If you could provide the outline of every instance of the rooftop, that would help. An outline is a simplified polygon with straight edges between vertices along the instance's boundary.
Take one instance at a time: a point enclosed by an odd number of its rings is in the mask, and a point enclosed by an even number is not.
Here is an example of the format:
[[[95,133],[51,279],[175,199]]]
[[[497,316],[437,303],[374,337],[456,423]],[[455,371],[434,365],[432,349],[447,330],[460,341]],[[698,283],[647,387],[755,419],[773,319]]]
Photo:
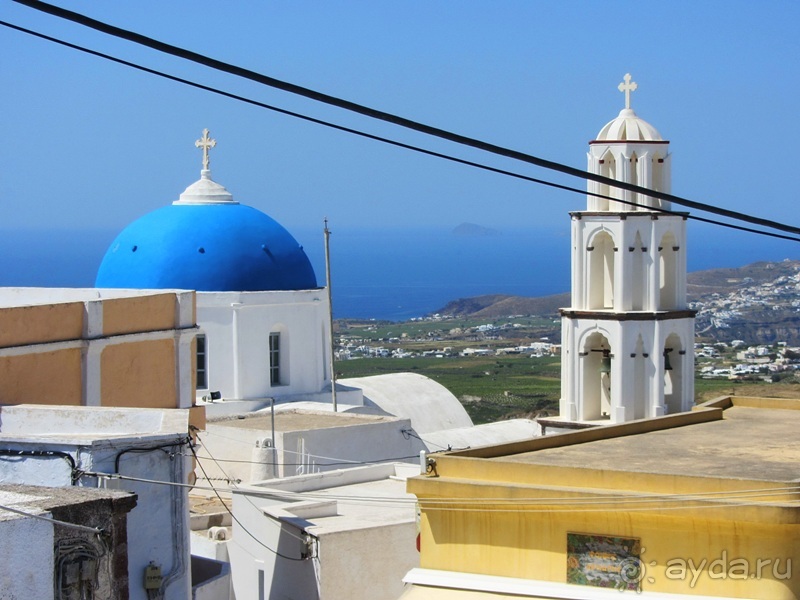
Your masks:
[[[419,474],[419,466],[396,463],[353,468],[268,481],[235,489],[233,493],[275,494],[274,503],[261,509],[265,513],[278,519],[294,522],[302,529],[315,535],[394,524],[414,522],[416,497],[406,492],[406,477]]]
[[[0,406],[0,440],[6,442],[51,443],[63,443],[67,444],[116,441],[150,439],[154,436],[167,437],[173,440],[177,436],[185,436],[189,426],[189,411],[177,409],[148,409],[121,407],[95,407],[73,406],[24,405]],[[46,431],[42,426],[47,422]]]
[[[800,438],[796,435],[800,427],[800,401],[782,400],[786,407],[768,409],[739,405],[733,398],[733,405],[722,412],[722,419],[656,431],[652,431],[521,453],[495,459],[544,465],[581,467],[589,465],[595,469],[658,474],[665,475],[707,474],[716,478],[744,478],[771,481],[794,481],[800,478]]]
[[[143,296],[151,296],[168,293],[174,293],[182,290],[153,289],[110,289],[88,288],[46,288],[24,287],[0,287],[0,308],[4,308],[76,302],[85,302],[95,300],[102,300]]]
[[[31,515],[41,516],[57,508],[83,504],[100,500],[123,501],[127,511],[132,509],[136,502],[136,496],[128,492],[103,489],[78,487],[60,487],[56,488],[26,485],[4,484],[0,486],[0,505]],[[24,518],[24,515],[0,508],[0,521]]]
[[[380,416],[346,413],[332,413],[319,411],[299,410],[275,410],[275,430],[280,432],[303,431],[313,429],[323,429],[380,422],[395,421],[397,417],[387,416]],[[268,411],[210,421],[209,424],[226,427],[263,431],[270,431],[272,426],[272,417]]]

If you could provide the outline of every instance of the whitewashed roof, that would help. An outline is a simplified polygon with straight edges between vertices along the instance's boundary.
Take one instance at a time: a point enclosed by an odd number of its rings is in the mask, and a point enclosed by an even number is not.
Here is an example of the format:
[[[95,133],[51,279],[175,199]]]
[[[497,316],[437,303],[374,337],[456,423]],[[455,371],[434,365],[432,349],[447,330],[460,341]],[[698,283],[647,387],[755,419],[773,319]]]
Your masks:
[[[442,385],[422,375],[413,373],[395,373],[368,377],[344,379],[338,381],[343,385],[363,389],[364,405],[377,407],[391,415],[410,419],[412,427],[419,435],[430,432],[472,426],[472,422],[460,401]]]
[[[658,131],[650,124],[636,115],[633,109],[625,108],[620,111],[618,117],[606,124],[601,130],[597,136],[596,141],[663,141],[663,139]]]

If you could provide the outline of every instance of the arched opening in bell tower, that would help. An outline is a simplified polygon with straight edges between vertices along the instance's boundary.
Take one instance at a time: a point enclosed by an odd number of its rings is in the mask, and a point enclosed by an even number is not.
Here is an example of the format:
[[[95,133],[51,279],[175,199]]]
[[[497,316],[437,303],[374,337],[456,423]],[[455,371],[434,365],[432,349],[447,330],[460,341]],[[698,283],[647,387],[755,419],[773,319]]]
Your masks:
[[[659,246],[660,273],[658,310],[673,310],[678,308],[677,287],[677,270],[678,266],[677,253],[680,250],[677,244],[675,237],[671,232],[667,232],[663,237]]]
[[[614,240],[608,232],[602,231],[594,236],[587,249],[589,255],[588,308],[592,310],[610,310],[614,308],[614,279],[615,247]]]
[[[646,279],[645,260],[646,256],[643,250],[643,244],[640,232],[637,231],[631,251],[631,276],[630,280],[631,292],[631,310],[636,311],[640,311],[644,310],[644,302],[647,284]]]
[[[683,367],[685,351],[678,334],[672,334],[667,337],[663,353],[664,369],[664,403],[667,415],[683,411],[683,396],[682,392],[684,372],[683,374]]]
[[[611,379],[614,366],[614,356],[607,338],[602,333],[594,332],[586,338],[582,354],[582,379],[583,386],[581,420],[592,420],[609,419],[611,414]]]
[[[629,183],[635,185],[639,185],[640,178],[639,175],[639,166],[638,164],[639,160],[637,155],[634,151],[630,158]],[[634,211],[642,209],[636,204],[640,204],[642,200],[638,193],[630,193],[629,196],[634,205],[625,205],[623,209]]]
[[[599,174],[605,177],[616,180],[617,178],[617,168],[616,161],[612,153],[608,150],[599,161]],[[598,184],[598,193],[606,198],[601,197],[597,198],[597,206],[599,211],[609,211],[609,201],[607,197],[618,197],[619,190],[606,184]]]

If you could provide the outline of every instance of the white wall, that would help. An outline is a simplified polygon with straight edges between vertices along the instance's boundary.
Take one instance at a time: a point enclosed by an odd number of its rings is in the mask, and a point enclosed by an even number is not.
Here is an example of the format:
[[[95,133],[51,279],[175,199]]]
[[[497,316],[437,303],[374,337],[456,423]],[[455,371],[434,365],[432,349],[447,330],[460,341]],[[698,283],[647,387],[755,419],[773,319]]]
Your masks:
[[[234,535],[229,547],[236,600],[260,600],[259,584],[263,582],[265,597],[292,600],[395,600],[403,591],[402,578],[408,570],[420,564],[415,542],[417,532],[413,497],[405,493],[405,476],[419,474],[419,467],[387,464],[289,478],[236,489],[233,494]],[[381,504],[347,500],[347,496],[407,498],[407,505],[399,506],[394,502]],[[286,499],[284,495],[293,492],[310,494],[311,498]],[[311,558],[302,559],[303,552],[311,552]],[[324,496],[326,491],[332,494],[331,499]]]
[[[342,469],[342,464],[326,465],[326,463],[351,461],[355,464],[367,462],[396,461],[408,457],[407,462],[416,462],[419,451],[425,449],[422,441],[403,432],[411,429],[410,420],[391,417],[375,417],[364,415],[340,414],[341,426],[313,428],[314,412],[308,412],[310,428],[294,431],[276,432],[277,469],[272,473],[278,477]],[[272,438],[270,429],[250,429],[226,425],[226,421],[207,423],[205,432],[199,433],[200,447],[197,453],[209,477],[228,477],[246,482],[252,482],[253,466],[251,462],[259,458],[272,463],[272,450],[256,451],[256,441]],[[334,418],[334,413],[323,413],[326,418]],[[199,482],[203,476],[198,468],[197,473]],[[219,461],[220,468],[210,457]],[[317,457],[328,457],[332,460],[325,460]]]
[[[0,520],[0,536],[5,550],[0,565],[0,598],[49,600],[54,598],[54,591],[52,575],[54,571],[54,533],[52,524],[36,519],[11,516]],[[49,518],[50,513],[41,513]]]
[[[329,366],[330,338],[329,314],[327,296],[324,289],[312,290],[260,292],[197,292],[197,322],[201,333],[206,335],[208,370],[208,389],[196,392],[201,397],[211,391],[220,391],[224,399],[254,399],[319,393],[330,384]],[[281,331],[281,356],[284,384],[277,386],[270,385],[268,337],[271,331]]]
[[[327,600],[394,600],[400,597],[404,588],[402,577],[411,569],[419,566],[420,559],[415,544],[417,529],[415,521],[364,529],[356,529],[320,535],[319,541],[320,567],[320,598]]]
[[[1,408],[0,449],[12,450],[65,452],[72,456],[79,470],[116,473],[115,461],[119,455],[119,472],[123,475],[169,482],[185,483],[191,468],[186,444],[158,449],[185,439],[188,426],[188,412],[177,409],[168,410],[43,407],[16,406]],[[191,582],[189,564],[188,494],[185,488],[174,486],[109,479],[106,487],[134,492],[138,495],[137,506],[128,514],[128,551],[131,600],[148,600],[142,584],[145,567],[152,561],[161,566],[163,574],[171,579],[164,600],[183,600],[190,596]],[[0,456],[0,482],[61,487],[72,485],[69,462],[58,457],[23,456]],[[158,434],[102,434],[103,424],[113,430],[126,420],[126,414],[132,417],[131,423],[155,425]],[[97,486],[98,479],[84,476],[77,485]],[[71,431],[81,423],[81,414],[87,427],[83,433]],[[161,428],[165,422],[178,429],[171,433]],[[48,436],[42,435],[43,423],[47,423]]]

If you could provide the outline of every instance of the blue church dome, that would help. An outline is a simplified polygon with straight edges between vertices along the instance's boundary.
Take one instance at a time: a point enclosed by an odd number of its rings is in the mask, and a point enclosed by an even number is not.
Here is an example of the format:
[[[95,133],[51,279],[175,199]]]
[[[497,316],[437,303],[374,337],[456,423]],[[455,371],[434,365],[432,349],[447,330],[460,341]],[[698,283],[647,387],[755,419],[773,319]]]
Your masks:
[[[187,188],[178,201],[148,214],[129,225],[115,239],[106,253],[99,268],[95,284],[99,288],[188,289],[203,291],[262,291],[311,289],[317,287],[316,276],[304,250],[287,230],[269,216],[254,208],[239,204],[225,188],[211,180],[208,168],[201,172],[201,179]]]

